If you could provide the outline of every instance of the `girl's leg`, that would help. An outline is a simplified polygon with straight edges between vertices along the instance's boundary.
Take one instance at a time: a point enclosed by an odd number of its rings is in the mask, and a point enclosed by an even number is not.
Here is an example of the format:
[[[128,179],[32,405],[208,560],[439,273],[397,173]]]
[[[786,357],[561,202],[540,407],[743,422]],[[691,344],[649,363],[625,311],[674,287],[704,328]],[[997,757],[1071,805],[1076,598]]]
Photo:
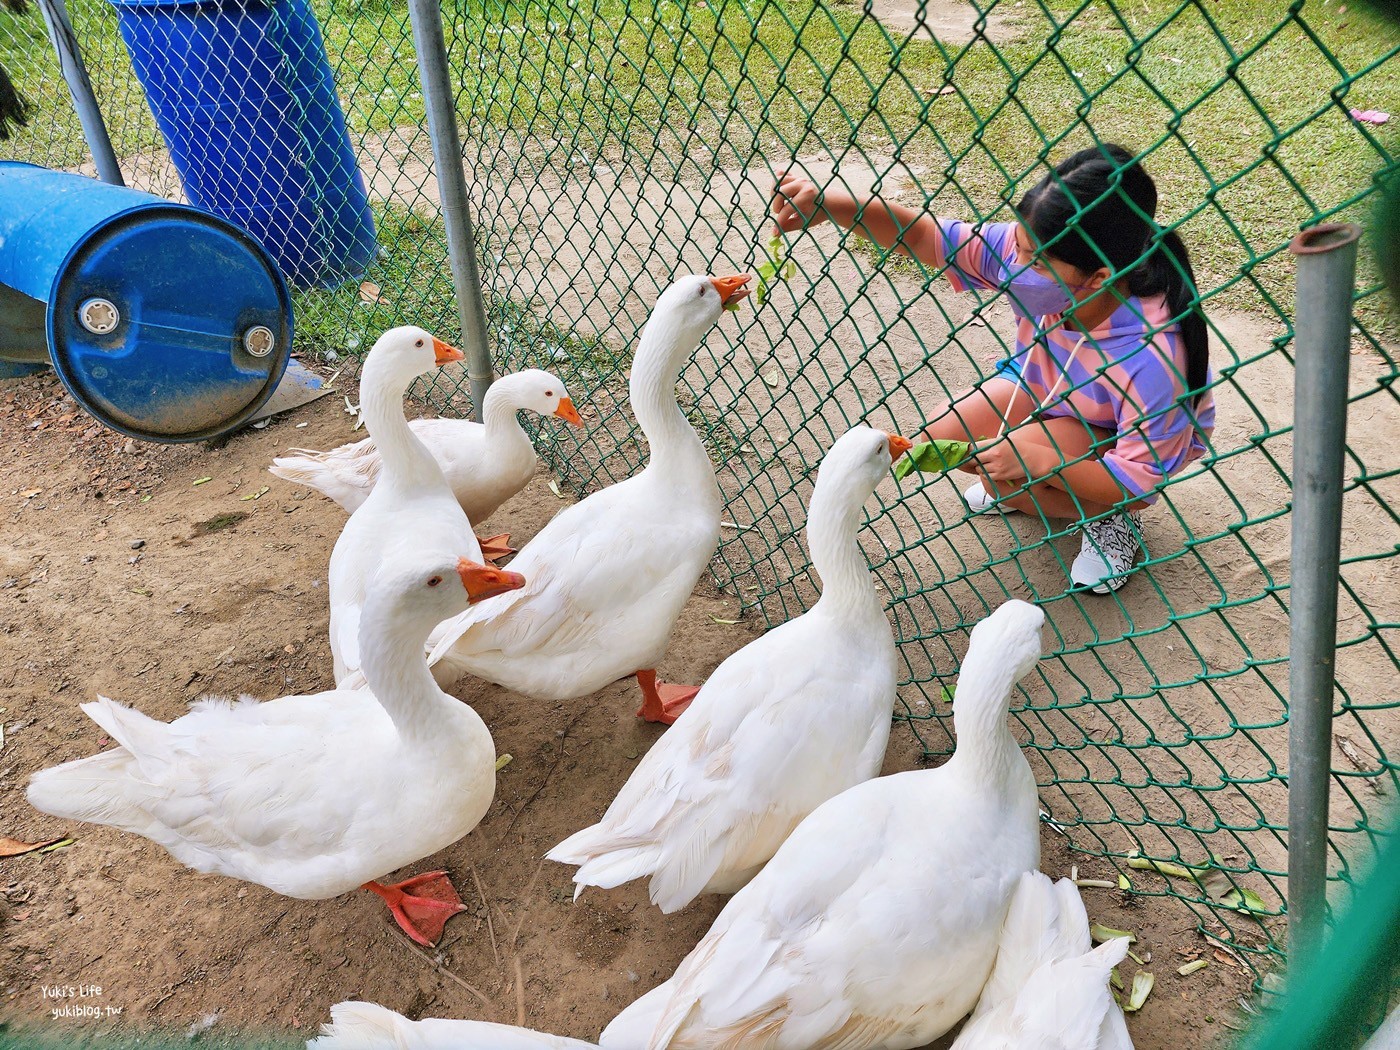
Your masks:
[[[1099,515],[1109,510],[1111,506],[1077,498],[1063,489],[1044,483],[1034,485],[1027,491],[1016,493],[1021,486],[1019,482],[996,482],[983,476],[983,484],[990,494],[998,495],[1006,505],[1029,514],[1042,513],[1049,517],[1077,519]],[[1081,458],[1099,442],[1112,436],[1109,432],[1090,426],[1077,417],[1053,417],[1033,420],[1023,425],[1017,435],[1020,440],[1040,444],[1055,451],[1063,463],[1072,462]]]
[[[984,441],[991,440],[1007,429],[1021,425],[1036,407],[1030,395],[1015,382],[999,377],[994,377],[964,393],[944,407],[922,430],[924,440]],[[975,474],[975,468],[970,465],[957,468]]]

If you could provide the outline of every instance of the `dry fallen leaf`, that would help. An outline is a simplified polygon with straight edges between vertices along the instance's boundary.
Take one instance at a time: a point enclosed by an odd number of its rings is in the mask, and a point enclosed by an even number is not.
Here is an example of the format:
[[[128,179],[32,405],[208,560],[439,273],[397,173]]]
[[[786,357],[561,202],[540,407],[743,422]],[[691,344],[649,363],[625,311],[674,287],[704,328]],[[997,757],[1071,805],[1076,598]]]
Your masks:
[[[387,304],[390,301],[383,295],[378,285],[368,281],[360,283],[359,290],[359,294],[362,301],[369,303]]]
[[[63,841],[62,837],[55,838],[33,843],[27,843],[11,838],[0,836],[0,857],[12,857],[39,850]]]

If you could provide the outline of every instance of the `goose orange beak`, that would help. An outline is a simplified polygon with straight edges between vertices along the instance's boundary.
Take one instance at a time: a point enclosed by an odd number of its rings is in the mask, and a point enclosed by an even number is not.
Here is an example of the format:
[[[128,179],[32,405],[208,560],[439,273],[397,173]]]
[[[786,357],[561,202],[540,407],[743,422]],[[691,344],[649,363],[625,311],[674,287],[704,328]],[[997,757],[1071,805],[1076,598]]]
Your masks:
[[[902,436],[895,434],[887,435],[888,439],[890,457],[892,462],[896,461],[906,452],[913,447],[913,442]]]
[[[736,303],[749,294],[749,289],[744,286],[752,279],[752,275],[744,274],[710,279],[721,297],[722,305],[727,306]]]
[[[463,360],[465,355],[459,350],[433,336],[433,346],[435,353],[435,362],[438,367],[451,362]]]
[[[473,603],[523,587],[526,581],[521,574],[507,570],[498,569],[473,562],[463,557],[458,560],[457,571],[468,594],[470,603]]]
[[[554,413],[555,416],[575,425],[581,426],[583,422],[570,397],[565,397],[560,399],[559,403]]]

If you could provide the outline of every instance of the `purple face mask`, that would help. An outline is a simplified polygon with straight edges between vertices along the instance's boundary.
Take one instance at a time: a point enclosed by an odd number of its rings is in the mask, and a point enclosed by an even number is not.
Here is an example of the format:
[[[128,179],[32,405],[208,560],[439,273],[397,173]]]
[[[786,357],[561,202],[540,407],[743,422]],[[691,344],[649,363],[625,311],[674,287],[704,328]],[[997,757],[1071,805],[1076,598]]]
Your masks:
[[[1055,279],[1046,277],[1026,267],[1002,287],[1007,293],[1013,310],[1016,314],[1033,320],[1044,316],[1062,314],[1072,305],[1073,301],[1062,285]]]

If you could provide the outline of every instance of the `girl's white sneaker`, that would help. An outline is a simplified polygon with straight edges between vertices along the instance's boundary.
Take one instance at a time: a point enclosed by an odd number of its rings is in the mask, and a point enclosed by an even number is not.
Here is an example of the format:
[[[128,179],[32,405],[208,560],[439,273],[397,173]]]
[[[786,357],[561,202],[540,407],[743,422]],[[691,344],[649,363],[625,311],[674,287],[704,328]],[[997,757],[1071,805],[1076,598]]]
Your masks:
[[[988,493],[980,479],[963,492],[963,497],[970,511],[975,514],[992,513],[1007,514],[1018,513],[1016,509],[1001,503]]]

